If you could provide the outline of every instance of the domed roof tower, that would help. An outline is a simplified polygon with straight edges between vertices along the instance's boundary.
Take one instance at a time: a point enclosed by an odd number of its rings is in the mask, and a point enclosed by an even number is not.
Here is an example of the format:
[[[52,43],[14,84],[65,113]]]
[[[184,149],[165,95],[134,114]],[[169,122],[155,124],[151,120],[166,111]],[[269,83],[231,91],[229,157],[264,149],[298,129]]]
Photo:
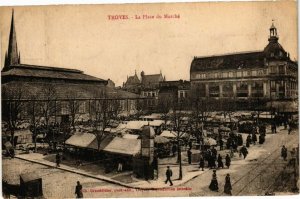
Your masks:
[[[276,59],[283,60],[288,59],[288,54],[284,49],[278,42],[279,38],[277,34],[277,29],[274,24],[273,22],[272,24],[269,30],[270,30],[270,34],[269,39],[268,38],[269,44],[264,48],[264,52],[266,56],[266,58],[271,59]]]

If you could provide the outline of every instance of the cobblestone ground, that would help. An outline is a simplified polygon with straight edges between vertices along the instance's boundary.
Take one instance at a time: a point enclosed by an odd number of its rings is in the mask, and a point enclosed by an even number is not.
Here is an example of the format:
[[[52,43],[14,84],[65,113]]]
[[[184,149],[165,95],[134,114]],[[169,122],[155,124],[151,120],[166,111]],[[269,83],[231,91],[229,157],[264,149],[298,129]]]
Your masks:
[[[43,179],[43,190],[45,198],[75,198],[74,191],[75,185],[78,180],[82,183],[84,190],[84,197],[151,197],[158,196],[163,197],[178,196],[182,197],[189,196],[218,196],[225,195],[223,191],[225,175],[230,172],[233,189],[233,195],[263,195],[265,190],[272,186],[275,182],[278,176],[286,164],[280,157],[280,150],[283,143],[290,149],[293,144],[298,144],[299,140],[298,134],[287,135],[287,131],[283,130],[277,134],[271,135],[267,135],[265,144],[252,146],[250,147],[248,156],[245,161],[236,154],[234,158],[230,169],[221,169],[217,171],[220,192],[211,192],[208,187],[212,176],[212,170],[207,169],[197,177],[179,186],[153,191],[154,190],[145,191],[134,189],[129,189],[102,181],[72,173],[67,172],[17,159],[3,159],[3,179],[10,183],[19,184],[19,174],[29,172],[37,172]],[[178,165],[176,165],[176,158],[160,160],[160,172],[165,173],[165,167],[170,163],[174,173],[174,180],[178,175]],[[194,171],[198,171],[198,164],[186,166],[187,162],[183,161],[184,167],[184,175]],[[159,181],[165,180],[162,176]],[[221,152],[226,154],[226,151]]]
[[[288,161],[283,161],[280,155],[282,145],[287,146],[289,150],[300,142],[298,132],[288,135],[286,130],[281,130],[278,134],[267,134],[266,141],[263,145],[252,145],[249,149],[249,154],[245,160],[242,159],[232,162],[230,169],[225,169],[217,170],[217,174],[219,185],[219,192],[213,192],[208,189],[212,174],[212,170],[209,170],[202,175],[186,183],[185,186],[192,187],[192,190],[190,196],[214,196],[227,195],[223,193],[224,187],[225,176],[228,172],[231,177],[232,189],[233,187],[232,194],[237,196],[254,195],[264,195],[266,191],[276,192],[276,187],[273,186],[282,171],[288,163]],[[291,157],[289,152],[288,159]]]

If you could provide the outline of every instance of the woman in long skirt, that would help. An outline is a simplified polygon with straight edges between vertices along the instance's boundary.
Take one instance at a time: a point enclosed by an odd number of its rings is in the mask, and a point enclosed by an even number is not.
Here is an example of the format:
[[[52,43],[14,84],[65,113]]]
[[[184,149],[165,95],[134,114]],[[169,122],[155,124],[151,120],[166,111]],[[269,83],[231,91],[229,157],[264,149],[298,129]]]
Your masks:
[[[227,174],[225,178],[224,193],[231,195],[233,194],[231,192],[232,188],[230,178],[230,174]]]
[[[218,183],[216,174],[216,170],[213,170],[213,173],[211,182],[209,186],[209,189],[213,191],[218,191]]]
[[[231,163],[231,159],[227,153],[225,160],[227,160],[225,162],[227,163],[225,163],[229,170],[229,168]]]
[[[222,158],[220,154],[219,153],[217,161],[218,163],[218,168],[221,168],[219,167],[224,168],[224,166]]]

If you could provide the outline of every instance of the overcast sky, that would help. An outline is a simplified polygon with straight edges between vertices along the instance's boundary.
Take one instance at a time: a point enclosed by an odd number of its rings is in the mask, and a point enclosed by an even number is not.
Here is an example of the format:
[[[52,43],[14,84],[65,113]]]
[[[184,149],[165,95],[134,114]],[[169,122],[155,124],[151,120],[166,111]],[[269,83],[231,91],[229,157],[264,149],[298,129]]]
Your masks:
[[[133,75],[136,69],[139,74],[143,69],[147,75],[162,72],[168,80],[189,79],[190,64],[194,56],[205,56],[219,54],[225,54],[242,51],[254,51],[263,50],[268,42],[269,29],[274,18],[279,36],[279,42],[290,54],[292,59],[297,58],[297,3],[292,2],[249,2],[201,3],[145,4],[101,5],[14,7],[18,47],[21,52],[21,63],[80,69],[86,73],[104,79],[112,79],[119,87],[126,79],[127,75]],[[7,49],[12,7],[0,7],[1,52],[1,67],[3,67],[5,53]],[[162,19],[135,19],[135,15],[161,15]],[[128,15],[129,19],[125,20],[109,20],[107,15]],[[180,19],[164,19],[163,14],[175,14],[180,15]]]

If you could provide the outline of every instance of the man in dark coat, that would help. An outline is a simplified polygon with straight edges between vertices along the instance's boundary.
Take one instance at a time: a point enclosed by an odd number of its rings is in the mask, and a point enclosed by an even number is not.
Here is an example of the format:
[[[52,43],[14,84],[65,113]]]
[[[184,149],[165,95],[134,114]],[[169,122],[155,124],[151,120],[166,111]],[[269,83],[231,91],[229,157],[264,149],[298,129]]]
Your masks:
[[[213,157],[215,157],[216,159],[217,155],[217,151],[213,146],[211,150]]]
[[[247,137],[246,142],[246,147],[249,148],[250,146],[251,141],[251,137],[250,133]]]
[[[253,132],[252,137],[252,141],[255,146],[257,140],[257,136],[255,132]]]
[[[244,146],[240,149],[240,153],[242,153],[244,157],[244,159],[245,159],[248,153],[248,151],[246,147]]]
[[[172,175],[172,171],[168,165],[167,167],[166,174],[166,178],[167,178],[165,182],[166,185],[168,181],[170,182],[170,186],[174,185],[173,184],[171,179]]]
[[[263,144],[265,141],[265,135],[263,133],[259,135],[259,144]]]
[[[192,142],[191,139],[188,143],[189,149],[192,149]]]
[[[200,157],[199,168],[202,168],[202,171],[204,171],[204,166],[205,164],[203,156],[201,155]]]
[[[82,187],[82,186],[79,181],[77,181],[77,185],[75,189],[76,198],[83,198]]]
[[[243,145],[243,139],[241,134],[238,134],[238,145],[241,146]]]
[[[282,156],[285,161],[286,161],[287,155],[287,148],[285,146],[284,144],[281,150],[281,158]]]
[[[231,159],[229,155],[227,154],[226,153],[225,162],[225,163],[229,170],[229,168],[231,163]]]
[[[192,154],[191,149],[188,149],[187,153],[188,159],[188,163],[191,164],[192,156]]]
[[[224,167],[224,166],[221,155],[219,153],[217,161],[218,163],[218,168],[222,167],[223,169]]]

